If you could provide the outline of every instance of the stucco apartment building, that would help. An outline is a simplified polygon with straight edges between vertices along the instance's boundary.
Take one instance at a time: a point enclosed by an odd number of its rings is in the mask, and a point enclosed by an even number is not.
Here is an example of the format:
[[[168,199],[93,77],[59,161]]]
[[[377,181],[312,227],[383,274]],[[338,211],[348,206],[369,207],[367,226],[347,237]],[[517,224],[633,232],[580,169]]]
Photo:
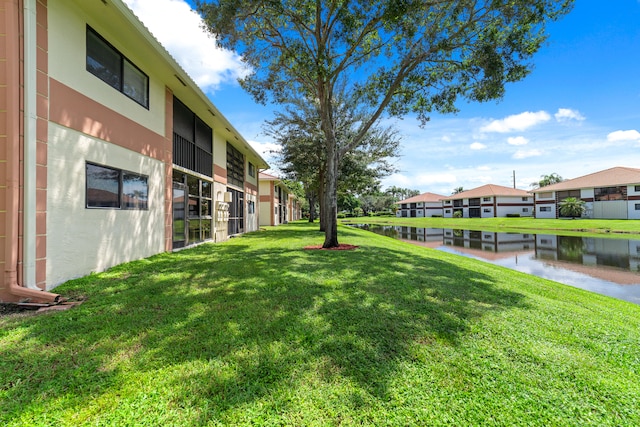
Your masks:
[[[260,208],[260,226],[274,226],[297,220],[301,218],[301,209],[300,204],[296,197],[280,178],[260,171],[259,178]]]
[[[49,301],[58,297],[49,291],[61,282],[121,263],[205,241],[222,241],[232,235],[258,229],[258,171],[268,166],[121,0],[0,0],[0,121],[1,127],[0,170],[0,301]]]
[[[442,199],[446,198],[446,196],[427,192],[422,194],[397,202],[398,208],[396,212],[396,217],[422,217],[443,216],[443,210]]]
[[[509,215],[529,216],[533,216],[534,212],[534,196],[528,191],[507,187],[491,184],[482,186],[443,198],[444,218],[453,218],[455,211],[461,211],[464,218],[476,218],[505,217]]]
[[[536,218],[561,218],[559,207],[559,202],[569,197],[574,197],[584,201],[586,210],[582,217],[600,219],[640,219],[640,169],[625,167],[616,167],[608,169],[540,188],[533,191],[536,197]]]

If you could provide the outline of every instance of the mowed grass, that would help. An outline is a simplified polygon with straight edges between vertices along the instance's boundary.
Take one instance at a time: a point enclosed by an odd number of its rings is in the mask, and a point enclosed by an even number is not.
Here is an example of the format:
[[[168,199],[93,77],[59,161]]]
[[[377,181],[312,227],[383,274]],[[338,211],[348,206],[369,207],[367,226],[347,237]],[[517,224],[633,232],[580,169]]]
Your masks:
[[[13,315],[0,318],[0,426],[224,426],[228,425],[369,426],[495,425],[506,426],[640,426],[640,306],[583,291],[474,260],[416,246],[341,226],[340,241],[360,246],[352,251],[309,251],[302,248],[323,242],[316,224],[295,223],[171,254],[163,254],[69,282],[55,291],[87,301],[68,311],[36,315]]]
[[[600,235],[605,234],[611,237],[632,238],[640,233],[640,220],[586,219],[541,219],[529,217],[509,218],[502,217],[494,218],[435,218],[431,217],[415,218],[380,217],[359,217],[341,219],[342,223],[364,223],[388,225],[398,225],[425,228],[447,228],[506,232],[520,232],[524,230],[542,233],[546,231],[552,234],[573,235]]]

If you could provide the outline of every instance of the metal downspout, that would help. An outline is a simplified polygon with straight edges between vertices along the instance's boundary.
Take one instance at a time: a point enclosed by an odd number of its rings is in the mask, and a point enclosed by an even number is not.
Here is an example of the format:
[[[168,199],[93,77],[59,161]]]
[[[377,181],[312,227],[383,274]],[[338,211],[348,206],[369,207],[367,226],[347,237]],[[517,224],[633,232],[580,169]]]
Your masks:
[[[36,285],[36,192],[37,188],[36,179],[37,162],[36,158],[37,142],[36,130],[37,122],[37,88],[36,84],[37,72],[36,54],[37,50],[37,41],[36,0],[24,0],[24,136],[23,140],[24,148],[24,173],[23,244],[23,286],[32,289],[38,289]]]
[[[7,49],[7,66],[8,81],[17,84],[10,84],[7,88],[7,126],[6,203],[5,274],[5,285],[10,294],[18,298],[36,301],[55,302],[60,300],[60,296],[52,293],[23,287],[18,282],[17,268],[18,264],[19,225],[20,203],[20,142],[20,89],[18,84],[20,75],[20,48],[19,43],[12,43]],[[18,1],[6,2],[5,25],[8,34],[19,35],[19,10]]]

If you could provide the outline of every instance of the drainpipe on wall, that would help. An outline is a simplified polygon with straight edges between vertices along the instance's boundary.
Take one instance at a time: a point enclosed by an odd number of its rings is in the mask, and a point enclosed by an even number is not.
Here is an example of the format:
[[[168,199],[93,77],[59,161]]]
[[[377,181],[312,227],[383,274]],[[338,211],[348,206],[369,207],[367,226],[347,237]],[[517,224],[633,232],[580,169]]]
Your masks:
[[[18,282],[18,276],[17,272],[18,260],[20,192],[20,154],[19,149],[20,127],[20,90],[19,86],[20,54],[20,45],[16,42],[7,47],[7,73],[8,82],[15,83],[7,86],[7,134],[6,195],[5,274],[5,288],[12,295],[19,299],[28,299],[32,301],[55,302],[60,301],[60,295],[21,286]],[[5,25],[8,34],[15,35],[17,42],[19,31],[18,19],[20,15],[17,2],[6,2]],[[28,12],[26,4],[24,14]],[[29,189],[25,189],[26,194]]]
[[[36,84],[37,72],[36,58],[37,48],[36,0],[24,0],[24,135],[23,139],[24,149],[24,185],[23,232],[23,286],[37,290],[36,281],[36,179],[37,162],[36,158],[37,142],[36,130],[37,122],[37,88]]]

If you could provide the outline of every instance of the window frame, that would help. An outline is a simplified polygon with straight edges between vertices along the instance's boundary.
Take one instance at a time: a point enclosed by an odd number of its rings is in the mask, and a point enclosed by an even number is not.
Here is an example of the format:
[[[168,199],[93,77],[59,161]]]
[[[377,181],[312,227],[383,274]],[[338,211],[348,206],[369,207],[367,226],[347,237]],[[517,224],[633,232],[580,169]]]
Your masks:
[[[85,164],[85,209],[102,209],[125,210],[130,210],[149,211],[149,176],[140,173],[88,161]],[[98,206],[90,202],[89,193],[90,188],[89,185],[88,172],[89,166],[110,170],[118,174],[118,181],[117,206]],[[144,179],[146,190],[146,200],[140,207],[132,206],[126,206],[124,201],[125,181],[125,175],[136,176]]]
[[[150,80],[148,75],[97,32],[91,26],[87,25],[85,35],[85,67],[86,71],[98,78],[102,81],[107,84],[149,111],[149,95]],[[90,34],[106,45],[107,48],[120,59],[119,64],[119,70],[117,70],[119,81],[117,86],[106,80],[100,75],[91,70],[89,63],[89,54]],[[129,93],[126,89],[125,74],[127,66],[135,73],[142,77],[145,86],[142,100],[138,99]]]

